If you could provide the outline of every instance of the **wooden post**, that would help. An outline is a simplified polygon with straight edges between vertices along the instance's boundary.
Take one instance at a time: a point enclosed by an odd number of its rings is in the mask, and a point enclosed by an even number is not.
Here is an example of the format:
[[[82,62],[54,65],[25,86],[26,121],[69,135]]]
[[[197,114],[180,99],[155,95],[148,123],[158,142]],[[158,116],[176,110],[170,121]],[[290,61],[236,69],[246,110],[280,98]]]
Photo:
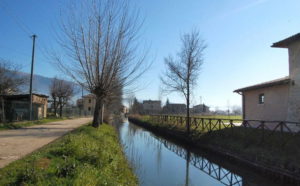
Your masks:
[[[262,129],[262,142],[264,142],[264,136],[265,134],[264,135],[265,131],[265,126],[264,128],[265,122],[263,121],[261,121]]]
[[[230,124],[231,134],[233,133],[233,126],[234,128],[233,124],[233,120],[230,120]]]

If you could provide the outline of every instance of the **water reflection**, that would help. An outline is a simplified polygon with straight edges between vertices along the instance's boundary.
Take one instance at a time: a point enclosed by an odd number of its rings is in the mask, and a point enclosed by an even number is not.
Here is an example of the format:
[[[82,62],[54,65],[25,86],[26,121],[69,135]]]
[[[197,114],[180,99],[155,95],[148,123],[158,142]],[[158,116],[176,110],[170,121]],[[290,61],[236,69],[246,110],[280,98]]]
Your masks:
[[[126,122],[118,127],[121,141],[124,147],[126,156],[131,163],[140,181],[140,185],[151,186],[169,186],[178,185],[183,186],[203,185],[207,186],[224,185],[232,186],[253,185],[277,185],[269,180],[267,180],[259,175],[252,172],[252,171],[240,168],[229,169],[228,163],[224,162],[224,166],[220,164],[221,160],[214,162],[211,157],[204,157],[196,154],[187,149],[177,145],[165,139],[158,137],[143,129],[132,124]]]
[[[242,177],[237,174],[234,173],[221,166],[214,163],[203,157],[190,152],[190,151],[183,148],[179,146],[173,144],[164,139],[159,139],[159,140],[166,148],[175,153],[182,158],[186,160],[186,185],[188,185],[189,179],[189,164],[191,164],[203,172],[227,186],[241,186],[243,185],[243,181]]]

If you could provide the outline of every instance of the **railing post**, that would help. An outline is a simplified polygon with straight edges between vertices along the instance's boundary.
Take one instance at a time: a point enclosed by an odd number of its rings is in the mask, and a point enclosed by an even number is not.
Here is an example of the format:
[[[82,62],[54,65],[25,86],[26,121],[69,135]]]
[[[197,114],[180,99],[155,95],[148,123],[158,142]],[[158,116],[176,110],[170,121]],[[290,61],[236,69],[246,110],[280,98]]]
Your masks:
[[[210,117],[209,120],[209,131],[207,132],[211,132],[212,128],[211,130],[211,123],[212,119]]]
[[[284,140],[283,135],[283,124],[284,126],[285,122],[280,122],[280,137],[281,145],[281,149],[284,145],[284,141],[283,138]]]
[[[262,131],[262,144],[264,142],[265,132],[265,125],[264,127],[265,123],[264,121],[261,121]]]
[[[230,125],[231,135],[233,132],[233,120],[230,120]]]
[[[183,126],[182,116],[180,116],[180,125]]]
[[[197,118],[195,117],[193,118],[194,122],[194,127],[195,125],[194,129],[196,129],[197,123]],[[192,128],[192,127],[191,126],[191,128]]]
[[[204,118],[201,118],[202,128],[202,132],[204,133],[205,132],[204,129],[205,131],[204,124]]]

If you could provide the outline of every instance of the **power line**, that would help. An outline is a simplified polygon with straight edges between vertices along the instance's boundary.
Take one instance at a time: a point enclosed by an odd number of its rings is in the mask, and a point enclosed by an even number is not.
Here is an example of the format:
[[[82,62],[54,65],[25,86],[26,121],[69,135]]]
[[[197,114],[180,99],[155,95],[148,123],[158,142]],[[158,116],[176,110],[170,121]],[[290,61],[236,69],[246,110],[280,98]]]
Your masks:
[[[7,7],[7,5],[4,5],[5,1],[3,0],[1,5],[1,3],[0,2],[0,6],[6,13],[16,24],[19,28],[29,36],[33,35],[33,32],[28,28],[30,27],[25,26],[27,25],[23,23],[17,16],[12,14]]]

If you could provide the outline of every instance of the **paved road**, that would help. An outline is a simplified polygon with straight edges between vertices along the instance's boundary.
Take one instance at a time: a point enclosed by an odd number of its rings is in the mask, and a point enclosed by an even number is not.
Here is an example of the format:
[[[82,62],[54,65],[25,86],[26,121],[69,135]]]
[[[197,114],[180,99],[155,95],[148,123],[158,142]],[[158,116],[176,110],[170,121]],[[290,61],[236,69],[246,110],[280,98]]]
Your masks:
[[[12,130],[0,131],[0,168],[4,167],[11,162],[21,158],[26,155],[34,151],[51,142],[60,137],[66,133],[70,131],[91,121],[91,118],[80,118],[78,119],[66,120],[54,122],[49,123],[41,125],[37,125],[21,129]]]

